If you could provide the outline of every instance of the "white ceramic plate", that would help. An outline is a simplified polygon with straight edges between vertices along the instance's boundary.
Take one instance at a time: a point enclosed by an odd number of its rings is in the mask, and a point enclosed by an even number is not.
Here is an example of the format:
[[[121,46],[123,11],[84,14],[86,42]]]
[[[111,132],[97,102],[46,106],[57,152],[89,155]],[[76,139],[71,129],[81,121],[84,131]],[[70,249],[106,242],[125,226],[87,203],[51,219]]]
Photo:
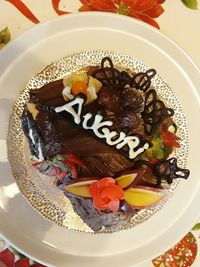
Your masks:
[[[176,243],[190,228],[200,213],[200,182],[198,170],[199,152],[199,130],[198,122],[200,114],[200,103],[197,89],[200,83],[200,72],[193,62],[184,52],[168,39],[150,27],[127,17],[106,13],[84,13],[64,16],[56,20],[42,24],[30,30],[11,43],[0,53],[0,120],[1,124],[0,143],[0,233],[16,247],[30,256],[46,264],[56,266],[94,266],[98,267],[107,266],[124,267],[134,265],[158,255]],[[65,55],[80,51],[95,50],[98,49],[115,51],[134,57],[157,70],[173,89],[180,100],[188,122],[190,149],[187,167],[192,171],[189,179],[180,183],[174,195],[161,211],[145,222],[129,230],[110,234],[102,234],[94,235],[74,232],[60,227],[46,220],[31,208],[19,192],[11,173],[6,155],[6,141],[8,120],[19,91],[31,77],[51,62]]]

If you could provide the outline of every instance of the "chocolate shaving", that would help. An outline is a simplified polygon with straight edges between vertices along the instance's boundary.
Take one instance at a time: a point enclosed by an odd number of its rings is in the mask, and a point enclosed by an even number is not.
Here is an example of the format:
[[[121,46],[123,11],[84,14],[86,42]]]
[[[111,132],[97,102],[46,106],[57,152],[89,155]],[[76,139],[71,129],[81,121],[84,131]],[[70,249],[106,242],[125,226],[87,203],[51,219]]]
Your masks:
[[[160,100],[158,100],[156,92],[153,88],[146,93],[145,101],[145,105],[144,110],[141,114],[144,121],[144,128],[145,134],[149,135],[153,134],[157,126],[166,118],[170,117],[174,115],[174,110],[170,108],[166,108],[164,103]]]
[[[45,85],[38,89],[34,89],[30,91],[30,99],[35,102],[38,102],[39,104],[52,107],[53,106],[60,106],[65,104],[66,102],[63,97],[62,94],[64,87],[63,80],[61,79],[49,83]]]
[[[138,73],[133,76],[131,86],[139,90],[141,90],[145,92],[150,88],[151,84],[151,80],[156,74],[156,70],[152,69],[147,70],[146,72],[142,72]]]
[[[92,76],[100,81],[103,85],[104,86],[114,86],[115,88],[122,89],[127,85],[130,85],[131,83],[131,76],[125,71],[120,72],[120,71],[115,68],[114,68],[112,60],[108,57],[104,57],[101,62],[101,67],[93,72],[92,75]]]

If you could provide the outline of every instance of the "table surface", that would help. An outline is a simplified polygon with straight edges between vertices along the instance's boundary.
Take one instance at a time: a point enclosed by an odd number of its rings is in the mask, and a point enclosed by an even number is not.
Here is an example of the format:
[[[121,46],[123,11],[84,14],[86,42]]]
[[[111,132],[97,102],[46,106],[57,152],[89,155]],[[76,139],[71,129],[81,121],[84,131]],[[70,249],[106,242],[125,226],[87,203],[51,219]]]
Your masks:
[[[113,5],[111,0],[60,0],[4,0],[0,0],[0,30],[6,27],[10,30],[11,35],[11,39],[14,39],[22,33],[35,25],[35,24],[52,19],[66,12],[68,13],[79,12],[81,5],[83,9],[90,9],[93,2],[93,9],[104,11],[106,11]],[[164,2],[161,6],[165,9],[162,14],[150,12],[151,16],[161,15],[154,20],[160,25],[160,31],[163,33],[176,43],[188,53],[196,63],[200,66],[200,26],[200,9],[194,10],[184,6],[181,0],[157,0],[153,1],[135,0],[122,0],[124,7],[133,2],[159,3]],[[200,217],[196,224],[190,232],[177,244],[167,252],[157,258],[142,264],[141,267],[149,267],[153,266],[166,267],[173,267],[177,266],[190,267],[200,267],[200,254],[199,250],[200,246]],[[19,267],[28,266],[33,266],[38,267],[43,265],[37,264],[33,264],[33,262],[20,253],[0,239],[0,266],[4,267],[3,263],[9,267],[13,266],[14,261],[18,261],[18,265],[14,265]],[[195,2],[195,0],[182,0],[190,4]],[[143,17],[144,19],[146,13],[144,11]],[[136,9],[135,14],[139,15]],[[121,1],[114,0],[116,3]]]

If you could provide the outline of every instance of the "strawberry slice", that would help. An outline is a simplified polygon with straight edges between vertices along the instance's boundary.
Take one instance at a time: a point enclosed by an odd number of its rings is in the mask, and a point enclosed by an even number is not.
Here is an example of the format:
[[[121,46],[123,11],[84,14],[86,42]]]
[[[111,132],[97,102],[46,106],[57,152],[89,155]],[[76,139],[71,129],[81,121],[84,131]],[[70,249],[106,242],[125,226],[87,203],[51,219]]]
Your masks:
[[[73,178],[75,179],[78,178],[78,173],[77,169],[76,164],[72,162],[69,160],[65,160],[65,162],[63,162],[69,166],[72,177]]]
[[[73,153],[69,152],[65,152],[66,159],[65,161],[64,159],[64,163],[66,160],[72,162],[73,163],[79,166],[84,168],[86,166],[84,162],[76,155]]]
[[[164,139],[163,143],[168,147],[173,148],[179,148],[180,146],[181,145],[177,142],[181,139],[174,134],[168,131],[164,131],[163,129],[162,133],[161,133]]]

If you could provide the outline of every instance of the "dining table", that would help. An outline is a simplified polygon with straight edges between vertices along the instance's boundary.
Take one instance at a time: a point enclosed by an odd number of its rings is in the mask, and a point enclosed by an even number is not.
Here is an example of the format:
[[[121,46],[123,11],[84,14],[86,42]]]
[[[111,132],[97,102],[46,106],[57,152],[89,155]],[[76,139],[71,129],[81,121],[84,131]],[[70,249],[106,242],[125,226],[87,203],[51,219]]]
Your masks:
[[[6,48],[7,44],[17,38],[26,31],[39,24],[56,18],[59,16],[67,16],[71,13],[100,11],[101,12],[110,12],[130,17],[134,20],[139,20],[144,22],[155,28],[174,42],[188,54],[197,65],[200,65],[200,1],[196,0],[33,0],[0,0],[0,51]],[[183,233],[181,240],[167,251],[163,251],[162,255],[158,255],[157,257],[137,265],[139,267],[191,267],[200,267],[200,213],[193,227],[187,234]],[[0,267],[26,267],[31,266],[35,267],[44,266],[42,263],[36,262],[30,257],[26,255],[26,251],[19,251],[0,236]]]

